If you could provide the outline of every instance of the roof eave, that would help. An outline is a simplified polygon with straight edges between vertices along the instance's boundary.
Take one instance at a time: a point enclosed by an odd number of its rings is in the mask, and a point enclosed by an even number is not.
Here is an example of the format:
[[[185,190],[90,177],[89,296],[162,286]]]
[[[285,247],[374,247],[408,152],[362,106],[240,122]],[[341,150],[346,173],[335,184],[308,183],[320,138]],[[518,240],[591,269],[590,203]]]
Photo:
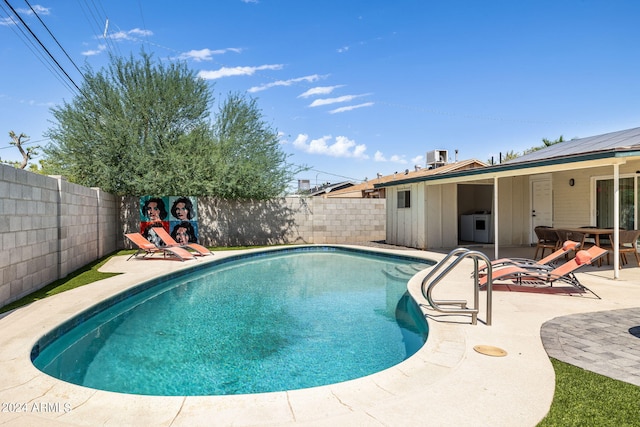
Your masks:
[[[504,176],[524,175],[532,169],[537,168],[549,169],[547,173],[556,169],[566,170],[568,168],[559,166],[575,163],[581,163],[592,162],[600,160],[617,158],[622,159],[635,156],[640,156],[640,151],[636,149],[628,150],[615,149],[611,150],[568,156],[551,158],[527,162],[508,163],[481,168],[450,172],[444,174],[419,177],[412,178],[385,183],[375,184],[373,188],[380,188],[398,185],[410,184],[420,182],[434,181],[455,180],[459,181],[468,178],[483,179]],[[517,171],[523,171],[519,174],[513,172]],[[581,166],[576,165],[576,168],[581,168]]]

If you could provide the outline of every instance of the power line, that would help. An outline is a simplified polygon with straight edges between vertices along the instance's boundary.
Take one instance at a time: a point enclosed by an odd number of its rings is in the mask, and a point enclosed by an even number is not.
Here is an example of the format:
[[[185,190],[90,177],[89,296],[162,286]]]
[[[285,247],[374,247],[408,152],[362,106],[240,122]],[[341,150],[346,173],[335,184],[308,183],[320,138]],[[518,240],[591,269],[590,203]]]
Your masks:
[[[44,138],[46,139],[42,139],[34,141],[26,141],[21,143],[22,146],[30,145],[42,142],[49,141],[51,140],[48,138]],[[14,145],[10,145],[5,147],[0,147],[0,150],[5,149],[10,149],[15,147]]]
[[[7,11],[1,3],[0,8],[13,23],[15,25],[8,25],[16,35],[42,64],[46,68],[50,71],[53,76],[64,86],[66,86],[73,93],[73,89],[67,81],[63,77],[59,70],[52,66],[51,61],[47,59],[31,38],[27,35],[23,28],[15,20],[13,15]]]
[[[27,0],[24,0],[27,5],[28,5],[30,9],[42,25],[47,31],[48,33],[69,60],[80,74],[80,75],[84,77],[83,73],[57,39],[49,29],[48,27],[43,21]]]
[[[52,54],[28,25],[17,12],[9,2],[8,0],[3,0],[6,4],[11,10],[15,16],[19,19],[21,23],[38,43],[41,47],[47,54],[55,64],[71,83],[78,91],[78,92],[82,93],[80,88],[62,66],[55,58]]]
[[[83,13],[93,32],[96,39],[103,39],[107,48],[112,54],[116,54],[120,56],[120,52],[118,46],[105,34],[106,24],[108,20],[108,16],[100,3],[99,7],[92,1],[90,5],[86,0],[77,0]]]
[[[320,174],[330,175],[354,181],[363,181],[362,179],[358,179],[341,175],[327,172],[321,171],[314,169],[309,169],[310,171],[319,173]]]

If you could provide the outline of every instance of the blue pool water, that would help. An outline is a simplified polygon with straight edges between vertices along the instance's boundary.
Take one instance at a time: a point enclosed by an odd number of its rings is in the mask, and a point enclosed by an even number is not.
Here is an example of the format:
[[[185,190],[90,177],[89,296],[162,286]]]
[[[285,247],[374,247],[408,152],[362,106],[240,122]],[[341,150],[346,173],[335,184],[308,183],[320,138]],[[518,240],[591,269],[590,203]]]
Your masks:
[[[427,336],[427,325],[418,308],[406,292],[407,278],[429,265],[415,259],[334,248],[311,247],[254,254],[209,264],[194,271],[147,283],[70,321],[43,337],[31,352],[34,365],[47,374],[69,382],[97,389],[143,395],[221,395],[254,393],[297,389],[329,384],[365,376],[390,367],[409,357],[423,345]]]

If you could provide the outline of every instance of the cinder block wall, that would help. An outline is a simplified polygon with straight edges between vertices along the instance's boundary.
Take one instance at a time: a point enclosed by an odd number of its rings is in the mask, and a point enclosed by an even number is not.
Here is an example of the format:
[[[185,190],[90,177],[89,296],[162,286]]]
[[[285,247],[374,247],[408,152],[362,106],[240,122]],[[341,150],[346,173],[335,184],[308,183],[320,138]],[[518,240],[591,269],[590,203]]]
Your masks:
[[[117,197],[96,188],[89,188],[67,182],[64,178],[46,176],[0,164],[0,307],[37,290],[101,257],[127,246],[122,232],[139,231],[139,197]],[[293,243],[350,243],[385,239],[385,199],[335,199],[290,197],[264,201],[229,201],[211,198],[198,198],[200,243],[211,246],[242,246]]]
[[[331,198],[319,198],[315,197],[303,201],[299,198],[290,200],[292,207],[297,207],[295,221],[299,234],[312,243],[320,244],[341,243],[348,243],[385,240],[386,210],[385,199],[353,199]]]
[[[0,307],[35,291],[93,261],[117,249],[117,233],[119,229],[119,199],[98,189],[92,189],[69,183],[60,177],[50,177],[22,170],[6,165],[0,165],[0,241],[2,245],[0,252]]]
[[[119,222],[119,212],[117,198],[97,188],[89,188],[68,182],[61,177],[52,177],[58,181],[59,195],[59,234],[58,238],[60,258],[60,277],[64,277],[79,268],[117,249],[115,232],[117,233]]]
[[[201,197],[198,198],[199,234],[200,243],[210,246],[234,246],[297,243],[314,243],[318,244],[347,243],[382,240],[385,238],[386,214],[384,199],[344,199],[288,197],[264,201],[232,201]],[[123,232],[139,231],[139,197],[128,197],[123,199],[122,216]],[[129,242],[124,242],[126,248]]]

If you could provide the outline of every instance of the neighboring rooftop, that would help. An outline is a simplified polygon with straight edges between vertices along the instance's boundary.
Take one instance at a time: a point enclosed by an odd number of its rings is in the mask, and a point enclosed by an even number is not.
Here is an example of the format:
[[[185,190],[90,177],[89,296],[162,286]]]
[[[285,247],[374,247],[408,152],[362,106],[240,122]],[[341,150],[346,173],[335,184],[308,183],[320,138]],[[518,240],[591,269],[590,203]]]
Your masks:
[[[310,196],[321,196],[333,192],[352,187],[354,184],[349,181],[345,181],[337,183],[326,183],[310,188],[309,193]]]
[[[385,184],[397,181],[447,173],[454,171],[458,171],[482,168],[488,165],[483,162],[475,159],[471,159],[445,164],[435,168],[423,168],[417,167],[413,170],[406,169],[405,171],[399,172],[389,175],[378,177],[353,186],[329,193],[324,197],[348,197],[371,198],[381,198],[385,195],[377,194],[378,189],[374,187],[377,184]]]

